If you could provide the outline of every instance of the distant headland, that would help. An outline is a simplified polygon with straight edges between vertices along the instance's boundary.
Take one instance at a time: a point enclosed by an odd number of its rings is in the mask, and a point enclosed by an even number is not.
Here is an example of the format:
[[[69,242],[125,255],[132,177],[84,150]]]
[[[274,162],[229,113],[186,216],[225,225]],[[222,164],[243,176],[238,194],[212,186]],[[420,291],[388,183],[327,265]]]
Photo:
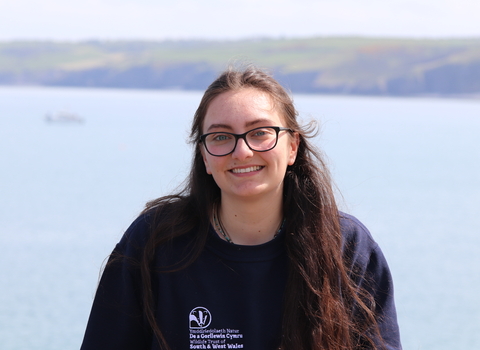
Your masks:
[[[265,39],[229,41],[86,41],[78,42],[22,41],[0,42],[0,85],[27,85],[118,88],[204,90],[220,71],[233,61],[250,62],[267,69],[293,93],[307,93],[400,96],[480,96],[480,38],[462,39],[407,39],[348,37],[314,37],[301,39]]]

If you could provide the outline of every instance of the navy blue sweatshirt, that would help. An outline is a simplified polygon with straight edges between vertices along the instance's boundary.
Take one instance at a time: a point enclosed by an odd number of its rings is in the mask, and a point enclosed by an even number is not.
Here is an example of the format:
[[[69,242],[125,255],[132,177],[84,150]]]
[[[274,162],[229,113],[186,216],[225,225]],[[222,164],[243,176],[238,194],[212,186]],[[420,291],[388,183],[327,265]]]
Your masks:
[[[156,319],[169,345],[172,350],[199,349],[230,349],[271,350],[278,349],[281,337],[282,303],[287,277],[287,258],[284,246],[284,232],[271,241],[257,246],[244,246],[227,243],[218,237],[212,228],[205,247],[197,260],[186,268],[172,273],[154,273],[153,290],[156,300]],[[143,315],[139,270],[132,261],[138,260],[149,231],[149,215],[142,215],[132,224],[114,250],[123,257],[121,261],[107,266],[102,276],[95,298],[81,350],[128,350],[159,349]],[[393,287],[389,268],[380,249],[364,226],[353,217],[342,214],[341,222],[346,258],[351,262],[357,284],[363,285],[365,280],[374,281],[366,288],[374,295],[381,333],[388,349],[401,349],[393,295]],[[193,231],[157,249],[155,264],[159,268],[171,265],[179,261],[192,241]]]

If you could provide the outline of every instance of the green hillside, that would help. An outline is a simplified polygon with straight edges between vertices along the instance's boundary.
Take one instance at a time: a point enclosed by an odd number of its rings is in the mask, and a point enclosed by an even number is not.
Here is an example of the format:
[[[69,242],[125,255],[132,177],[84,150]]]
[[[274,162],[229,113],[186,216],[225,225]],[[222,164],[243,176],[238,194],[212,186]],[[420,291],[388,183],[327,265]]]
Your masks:
[[[273,72],[275,76],[294,92],[352,94],[395,95],[411,95],[428,94],[443,95],[480,94],[480,39],[424,40],[344,37],[340,38],[269,39],[230,41],[106,41],[64,42],[0,42],[0,85],[37,85],[142,88],[160,88],[204,89],[215,76],[231,62],[252,62]]]

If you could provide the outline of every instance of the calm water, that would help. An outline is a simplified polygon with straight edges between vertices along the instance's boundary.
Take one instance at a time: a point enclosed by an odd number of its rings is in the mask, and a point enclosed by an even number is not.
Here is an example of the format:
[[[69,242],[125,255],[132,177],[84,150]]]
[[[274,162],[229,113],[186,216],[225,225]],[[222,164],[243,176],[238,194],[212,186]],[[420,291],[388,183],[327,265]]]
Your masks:
[[[66,350],[79,348],[102,263],[129,224],[147,201],[170,191],[183,180],[190,162],[190,148],[186,143],[189,121],[200,98],[200,93],[28,88],[0,88],[0,247],[0,349],[5,350]],[[339,198],[343,209],[357,216],[367,225],[384,250],[394,275],[397,305],[404,349],[480,349],[480,304],[478,297],[480,286],[480,102],[455,100],[366,98],[309,96],[296,96],[296,104],[304,120],[315,118],[321,121],[322,133],[315,141],[327,154],[336,183],[343,197]],[[43,120],[44,113],[66,108],[85,117],[85,124],[51,125]]]

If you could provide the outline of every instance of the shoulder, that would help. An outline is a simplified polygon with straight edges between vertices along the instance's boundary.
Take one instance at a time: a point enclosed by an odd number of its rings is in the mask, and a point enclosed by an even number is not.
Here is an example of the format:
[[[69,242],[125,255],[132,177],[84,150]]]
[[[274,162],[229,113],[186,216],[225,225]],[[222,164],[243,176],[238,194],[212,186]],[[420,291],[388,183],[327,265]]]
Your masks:
[[[382,251],[374,239],[369,231],[358,219],[351,215],[343,213],[340,213],[340,223],[342,234],[342,247],[344,258],[348,268],[353,272],[362,274],[379,270],[388,270],[388,265]]]
[[[183,203],[175,202],[177,203],[165,203],[150,209],[140,214],[132,223],[128,228],[117,245],[115,249],[121,255],[133,258],[137,258],[143,254],[146,247],[157,249],[165,246],[170,250],[187,245],[193,240],[198,225],[194,225],[194,220],[190,220],[185,210]]]
[[[350,215],[344,213],[340,213],[340,222],[343,239],[343,249],[344,259],[350,276],[356,285],[360,287],[373,298],[379,329],[386,349],[401,349],[401,347],[394,298],[394,291],[392,278],[388,264],[380,248],[366,227],[356,218]]]
[[[153,220],[152,213],[142,213],[133,221],[125,232],[115,248],[116,252],[122,255],[130,257],[138,257],[141,251],[145,246],[151,234],[152,230]]]
[[[369,249],[376,249],[377,245],[368,229],[355,217],[349,214],[341,212],[339,213],[340,221],[340,225],[341,229],[344,248],[353,245],[358,248]]]

